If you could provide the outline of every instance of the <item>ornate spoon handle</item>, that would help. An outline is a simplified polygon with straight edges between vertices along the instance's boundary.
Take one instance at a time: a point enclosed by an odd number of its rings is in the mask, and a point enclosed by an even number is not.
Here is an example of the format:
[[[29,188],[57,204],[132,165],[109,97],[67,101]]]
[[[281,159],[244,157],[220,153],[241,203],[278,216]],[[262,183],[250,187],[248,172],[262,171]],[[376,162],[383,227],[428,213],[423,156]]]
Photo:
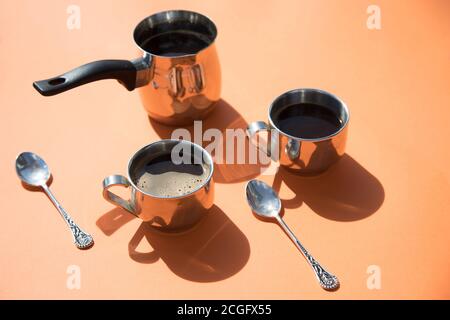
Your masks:
[[[278,216],[277,220],[282,227],[297,247],[306,259],[312,268],[315,273],[317,279],[322,288],[326,290],[333,290],[339,287],[339,282],[337,277],[327,271],[314,259],[296,237],[285,222],[284,222],[282,218]]]
[[[92,236],[85,232],[75,223],[67,212],[63,208],[54,196],[50,190],[47,185],[43,185],[42,187],[49,197],[69,227],[71,231],[75,245],[80,249],[84,249],[88,248],[93,245],[94,242]]]

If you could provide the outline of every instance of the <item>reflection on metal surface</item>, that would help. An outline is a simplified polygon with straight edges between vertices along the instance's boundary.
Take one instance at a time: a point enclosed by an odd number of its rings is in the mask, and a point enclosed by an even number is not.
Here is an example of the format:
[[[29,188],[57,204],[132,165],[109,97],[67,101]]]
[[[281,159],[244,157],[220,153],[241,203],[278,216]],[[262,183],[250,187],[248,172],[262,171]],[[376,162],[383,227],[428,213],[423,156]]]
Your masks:
[[[286,145],[285,152],[289,158],[290,159],[295,161],[299,156],[300,152],[301,142],[297,140],[293,139],[290,139],[287,143]]]
[[[276,217],[279,213],[281,209],[281,202],[278,196],[273,189],[265,183],[261,181],[257,180],[251,180],[247,183],[246,190],[246,194],[247,202],[254,212],[261,216],[270,218]]]
[[[190,79],[191,81],[190,92],[200,93],[204,88],[204,77],[201,65],[197,64],[190,69]]]
[[[181,67],[177,66],[168,71],[168,75],[169,89],[168,91],[169,95],[175,98],[182,97],[184,96],[185,90],[183,83],[182,74],[183,70]]]

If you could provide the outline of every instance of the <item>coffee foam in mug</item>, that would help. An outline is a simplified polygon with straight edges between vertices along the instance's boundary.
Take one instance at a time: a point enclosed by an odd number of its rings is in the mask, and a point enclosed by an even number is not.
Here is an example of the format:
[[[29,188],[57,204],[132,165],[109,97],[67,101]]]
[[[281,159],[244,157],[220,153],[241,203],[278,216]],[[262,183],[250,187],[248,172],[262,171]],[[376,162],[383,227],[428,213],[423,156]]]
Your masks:
[[[137,176],[136,183],[138,187],[145,192],[154,195],[164,197],[171,197],[182,196],[191,192],[199,188],[207,181],[209,175],[209,171],[204,164],[174,164],[171,160],[164,157],[164,158],[155,159],[146,164],[140,171]]]

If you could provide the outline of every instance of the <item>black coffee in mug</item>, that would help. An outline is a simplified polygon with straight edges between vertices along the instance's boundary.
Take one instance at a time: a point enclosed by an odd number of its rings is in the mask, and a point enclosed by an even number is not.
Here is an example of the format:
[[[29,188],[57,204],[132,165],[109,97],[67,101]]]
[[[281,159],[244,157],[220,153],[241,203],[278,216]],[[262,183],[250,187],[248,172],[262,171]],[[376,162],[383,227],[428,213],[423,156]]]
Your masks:
[[[277,116],[273,120],[275,125],[283,132],[293,137],[308,139],[315,139],[329,136],[337,132],[342,126],[341,119],[331,110],[324,106],[307,103],[300,103],[287,106],[278,112]]]

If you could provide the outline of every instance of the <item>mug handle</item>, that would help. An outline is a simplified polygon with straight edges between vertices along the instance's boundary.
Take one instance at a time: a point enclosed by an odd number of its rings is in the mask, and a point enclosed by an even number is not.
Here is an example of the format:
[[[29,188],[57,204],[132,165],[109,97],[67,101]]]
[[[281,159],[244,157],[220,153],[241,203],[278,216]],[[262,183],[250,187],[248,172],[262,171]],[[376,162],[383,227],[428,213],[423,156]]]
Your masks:
[[[103,195],[104,199],[111,203],[124,209],[132,214],[136,216],[135,210],[130,200],[125,200],[113,193],[108,190],[110,188],[114,186],[122,186],[128,188],[130,184],[127,178],[121,175],[110,175],[103,180]]]
[[[269,125],[268,125],[263,121],[256,121],[249,124],[246,130],[247,135],[250,140],[259,132],[262,131],[267,131],[268,133],[267,149],[261,148],[260,146],[256,145],[256,147],[268,155],[266,156],[270,157],[271,155],[270,145],[271,137],[271,131]]]

